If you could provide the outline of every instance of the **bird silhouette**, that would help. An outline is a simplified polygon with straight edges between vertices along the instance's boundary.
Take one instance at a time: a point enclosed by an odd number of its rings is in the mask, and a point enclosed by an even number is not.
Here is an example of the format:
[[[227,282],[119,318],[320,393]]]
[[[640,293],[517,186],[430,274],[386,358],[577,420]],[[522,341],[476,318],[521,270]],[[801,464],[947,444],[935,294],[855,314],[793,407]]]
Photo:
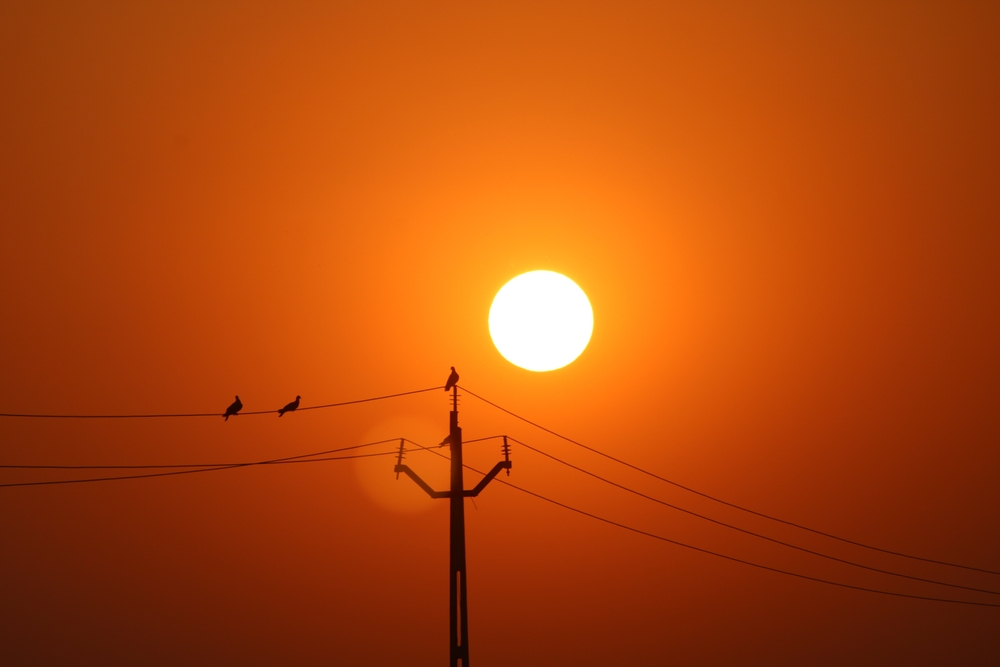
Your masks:
[[[224,414],[224,420],[228,421],[229,416],[233,416],[238,414],[243,407],[243,405],[238,395],[237,395],[234,402],[229,406]]]
[[[444,389],[447,391],[451,390],[452,388],[456,386],[459,379],[459,376],[454,367],[451,367],[451,373],[449,376]]]
[[[294,411],[299,407],[300,396],[296,396],[296,399],[286,405],[278,411],[279,417],[283,416],[284,413]]]

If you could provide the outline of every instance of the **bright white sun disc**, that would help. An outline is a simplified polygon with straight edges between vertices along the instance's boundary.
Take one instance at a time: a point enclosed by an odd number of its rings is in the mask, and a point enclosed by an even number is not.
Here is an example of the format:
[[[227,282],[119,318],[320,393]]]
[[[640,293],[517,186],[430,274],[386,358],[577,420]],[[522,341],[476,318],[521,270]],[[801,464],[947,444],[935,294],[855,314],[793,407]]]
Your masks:
[[[513,364],[530,371],[550,371],[566,366],[577,358],[588,345],[593,331],[593,311],[587,296],[579,286],[566,276],[552,271],[538,270],[519,275],[504,285],[494,298],[489,315],[489,330],[494,343],[501,355]]]

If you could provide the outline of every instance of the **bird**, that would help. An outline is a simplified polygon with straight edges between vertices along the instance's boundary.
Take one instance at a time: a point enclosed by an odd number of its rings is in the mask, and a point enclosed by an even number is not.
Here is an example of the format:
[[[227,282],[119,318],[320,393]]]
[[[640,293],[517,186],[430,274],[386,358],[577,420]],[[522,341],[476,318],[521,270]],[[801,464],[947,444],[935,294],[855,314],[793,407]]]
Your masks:
[[[456,386],[459,379],[459,376],[455,369],[455,367],[451,367],[451,373],[448,378],[447,382],[444,388],[445,391],[449,391]]]
[[[229,416],[233,416],[238,414],[243,407],[243,405],[238,395],[237,395],[234,402],[229,406],[224,414],[224,420],[228,421]]]
[[[279,417],[283,416],[284,413],[294,411],[299,407],[300,396],[296,396],[296,399],[286,405],[278,411]]]

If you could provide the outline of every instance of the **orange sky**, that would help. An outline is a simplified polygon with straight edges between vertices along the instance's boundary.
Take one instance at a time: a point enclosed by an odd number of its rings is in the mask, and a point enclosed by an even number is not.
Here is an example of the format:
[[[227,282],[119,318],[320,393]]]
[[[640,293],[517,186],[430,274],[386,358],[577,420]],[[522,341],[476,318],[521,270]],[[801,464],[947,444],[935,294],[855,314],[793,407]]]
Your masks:
[[[466,387],[557,431],[702,491],[810,526],[894,550],[1000,570],[1000,353],[1000,41],[1000,9],[990,3],[631,3],[143,3],[5,3],[0,9],[0,413],[221,412],[238,392],[248,411],[276,409],[300,393],[305,406],[441,385],[455,364]],[[84,485],[0,489],[0,658],[7,664],[196,665],[445,664],[447,659],[447,502],[426,500],[408,480],[395,481],[389,458]],[[618,530],[493,484],[467,509],[471,661],[476,665],[983,664],[1000,659],[999,610],[882,597],[779,576]],[[228,420],[43,421],[0,418],[0,464],[135,464],[269,459],[403,435],[428,444],[447,434],[447,400],[438,392],[353,407]],[[627,495],[516,446],[511,482],[589,511],[677,540],[804,574],[912,594],[997,602],[999,598],[858,571],[736,534]],[[512,367],[493,348],[485,322],[492,296],[511,277],[534,268],[562,271],[589,293],[595,312],[594,339],[574,365],[539,375]],[[637,475],[465,397],[460,418],[467,439],[505,433],[623,484],[725,521],[873,566],[1000,591],[1000,578],[893,559],[768,524]],[[498,443],[468,444],[465,460],[486,469],[500,457]],[[407,463],[443,487],[446,463],[415,453]],[[78,476],[74,473],[4,470],[0,483]]]

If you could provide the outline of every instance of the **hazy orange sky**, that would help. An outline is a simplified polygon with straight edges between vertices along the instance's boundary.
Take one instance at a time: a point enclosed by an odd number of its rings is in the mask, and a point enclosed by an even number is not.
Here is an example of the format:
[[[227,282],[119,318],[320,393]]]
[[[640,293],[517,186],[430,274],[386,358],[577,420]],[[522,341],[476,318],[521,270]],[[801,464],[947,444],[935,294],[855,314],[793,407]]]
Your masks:
[[[221,413],[238,393],[247,411],[274,410],[300,394],[303,407],[442,385],[453,364],[469,389],[572,438],[714,496],[855,540],[930,558],[1000,571],[1000,39],[1000,6],[994,3],[657,3],[21,2],[0,3],[0,413]],[[444,665],[447,660],[448,506],[393,475],[391,457],[90,484],[0,488],[0,663],[15,665]],[[990,664],[1000,659],[1000,610],[880,596],[761,571],[630,533],[494,484],[466,508],[472,665],[883,665]],[[232,419],[84,421],[0,418],[0,464],[154,464],[271,459],[401,436],[432,445],[447,433],[449,404],[441,391],[356,406]],[[879,575],[762,542],[636,498],[514,445],[511,483],[636,528],[767,565],[863,587],[996,603],[1000,597]],[[486,324],[491,299],[506,280],[533,268],[564,272],[588,293],[596,315],[592,343],[575,364],[539,375],[511,366],[493,347]],[[917,576],[1000,591],[1000,578],[873,553],[749,516],[631,472],[464,396],[459,417],[467,440],[502,433],[665,501],[842,558]],[[5,470],[0,483],[98,475],[108,471]],[[440,487],[448,477],[445,461],[414,452],[406,462]],[[466,462],[487,469],[501,456],[496,440],[466,445]]]

